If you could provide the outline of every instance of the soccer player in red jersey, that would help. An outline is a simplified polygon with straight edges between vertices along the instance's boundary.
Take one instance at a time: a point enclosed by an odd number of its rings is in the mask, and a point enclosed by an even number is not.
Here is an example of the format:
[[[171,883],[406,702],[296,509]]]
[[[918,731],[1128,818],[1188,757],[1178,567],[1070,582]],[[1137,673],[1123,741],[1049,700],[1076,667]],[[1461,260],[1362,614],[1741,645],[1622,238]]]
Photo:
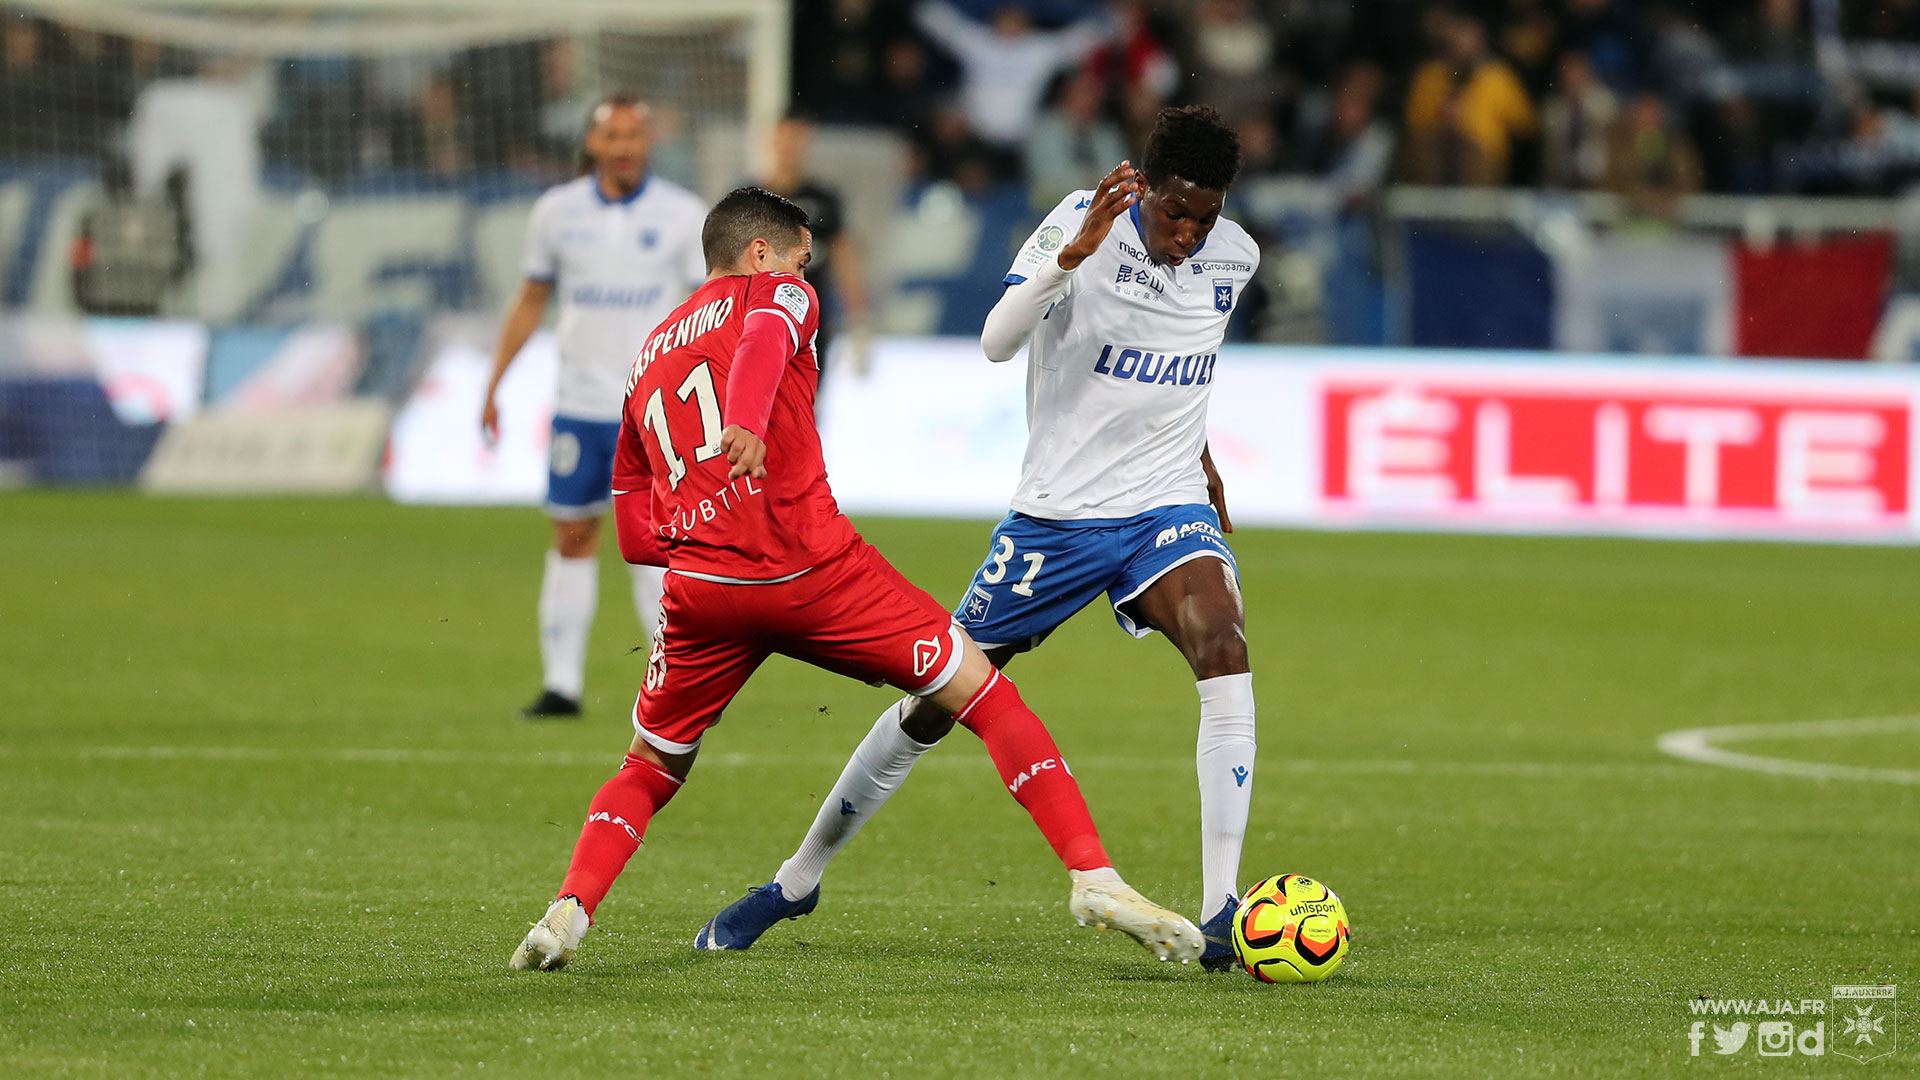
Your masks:
[[[636,734],[622,768],[595,795],[558,896],[510,959],[514,969],[556,970],[572,959],[594,911],[639,845],[651,818],[676,794],[694,764],[702,738],[761,662],[778,652],[867,682],[884,682],[933,702],[981,738],[1011,794],[1027,810],[1070,873],[1070,912],[1079,922],[1122,930],[1165,960],[1198,958],[1204,941],[1193,923],[1130,889],[1112,868],[1079,788],[1046,728],[939,603],[909,582],[855,532],[829,490],[815,421],[817,298],[801,275],[812,250],[807,215],[791,202],[758,188],[741,188],[710,211],[701,234],[709,279],[650,335],[633,365],[615,457],[614,500],[621,552],[630,563],[667,566],[663,613],[633,717]],[[769,896],[794,918],[812,906]]]

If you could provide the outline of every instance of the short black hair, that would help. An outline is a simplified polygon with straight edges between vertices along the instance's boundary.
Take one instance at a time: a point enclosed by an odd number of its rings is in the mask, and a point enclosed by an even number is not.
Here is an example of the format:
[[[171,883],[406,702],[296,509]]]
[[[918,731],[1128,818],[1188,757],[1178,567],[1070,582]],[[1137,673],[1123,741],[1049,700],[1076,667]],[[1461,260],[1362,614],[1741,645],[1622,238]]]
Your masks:
[[[811,228],[808,214],[792,201],[759,187],[747,186],[734,189],[721,199],[707,215],[701,237],[704,256],[709,272],[732,267],[754,239],[763,239],[782,252],[790,250],[801,242],[803,231]]]
[[[1156,187],[1176,176],[1200,188],[1225,192],[1236,177],[1240,162],[1239,136],[1215,108],[1206,104],[1162,109],[1146,142],[1140,170],[1148,185]]]

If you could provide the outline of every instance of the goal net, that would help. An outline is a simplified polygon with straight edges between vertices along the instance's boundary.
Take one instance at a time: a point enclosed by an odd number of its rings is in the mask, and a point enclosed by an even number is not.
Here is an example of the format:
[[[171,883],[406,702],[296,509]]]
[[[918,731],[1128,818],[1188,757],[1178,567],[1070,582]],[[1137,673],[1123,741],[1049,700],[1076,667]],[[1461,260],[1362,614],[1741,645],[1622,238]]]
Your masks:
[[[659,136],[650,165],[655,172],[711,195],[748,171],[753,131],[775,119],[785,103],[788,39],[786,0],[396,0],[44,0],[6,5],[0,55],[0,281],[7,314],[160,315],[213,323],[365,318],[382,310],[494,309],[515,280],[526,209],[541,188],[575,174],[582,125],[595,100],[614,89],[636,92],[652,106]]]

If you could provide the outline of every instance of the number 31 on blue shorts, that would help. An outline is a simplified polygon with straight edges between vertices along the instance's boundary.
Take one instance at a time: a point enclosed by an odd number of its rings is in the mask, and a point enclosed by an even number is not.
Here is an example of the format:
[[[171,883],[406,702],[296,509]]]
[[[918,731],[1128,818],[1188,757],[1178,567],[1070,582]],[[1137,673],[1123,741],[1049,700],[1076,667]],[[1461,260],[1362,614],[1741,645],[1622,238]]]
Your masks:
[[[1154,631],[1134,619],[1128,604],[1174,567],[1197,558],[1220,558],[1237,572],[1237,563],[1221,532],[1217,512],[1203,503],[1159,508],[1131,518],[1052,521],[1011,512],[993,531],[991,550],[955,611],[955,617],[982,648],[1032,648],[1102,592],[1107,594],[1121,628],[1138,638]]]

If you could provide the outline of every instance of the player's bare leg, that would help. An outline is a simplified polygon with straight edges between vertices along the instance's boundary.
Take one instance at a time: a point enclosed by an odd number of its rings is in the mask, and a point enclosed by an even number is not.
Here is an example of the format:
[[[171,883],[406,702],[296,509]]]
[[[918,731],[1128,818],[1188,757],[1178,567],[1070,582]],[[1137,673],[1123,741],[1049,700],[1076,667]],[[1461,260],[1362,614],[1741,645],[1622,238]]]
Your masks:
[[[1213,971],[1232,967],[1231,918],[1237,907],[1239,865],[1249,814],[1256,746],[1254,697],[1244,629],[1244,607],[1232,568],[1223,559],[1197,558],[1174,568],[1148,588],[1130,607],[1143,622],[1161,631],[1186,659],[1195,676],[1201,708],[1195,761],[1201,799],[1203,886],[1200,923],[1210,940],[1203,964]]]
[[[698,750],[682,755],[665,754],[636,734],[620,771],[604,784],[592,801],[560,893],[509,959],[513,970],[559,970],[574,958],[581,940],[592,924],[592,915],[641,842],[652,816],[674,796],[693,765]]]
[[[580,716],[588,642],[598,603],[598,553],[601,537],[601,523],[598,517],[575,519],[554,518],[554,542],[547,554],[539,601],[539,626],[543,676],[542,692],[538,698],[522,710],[523,718],[531,720],[574,718]]]

